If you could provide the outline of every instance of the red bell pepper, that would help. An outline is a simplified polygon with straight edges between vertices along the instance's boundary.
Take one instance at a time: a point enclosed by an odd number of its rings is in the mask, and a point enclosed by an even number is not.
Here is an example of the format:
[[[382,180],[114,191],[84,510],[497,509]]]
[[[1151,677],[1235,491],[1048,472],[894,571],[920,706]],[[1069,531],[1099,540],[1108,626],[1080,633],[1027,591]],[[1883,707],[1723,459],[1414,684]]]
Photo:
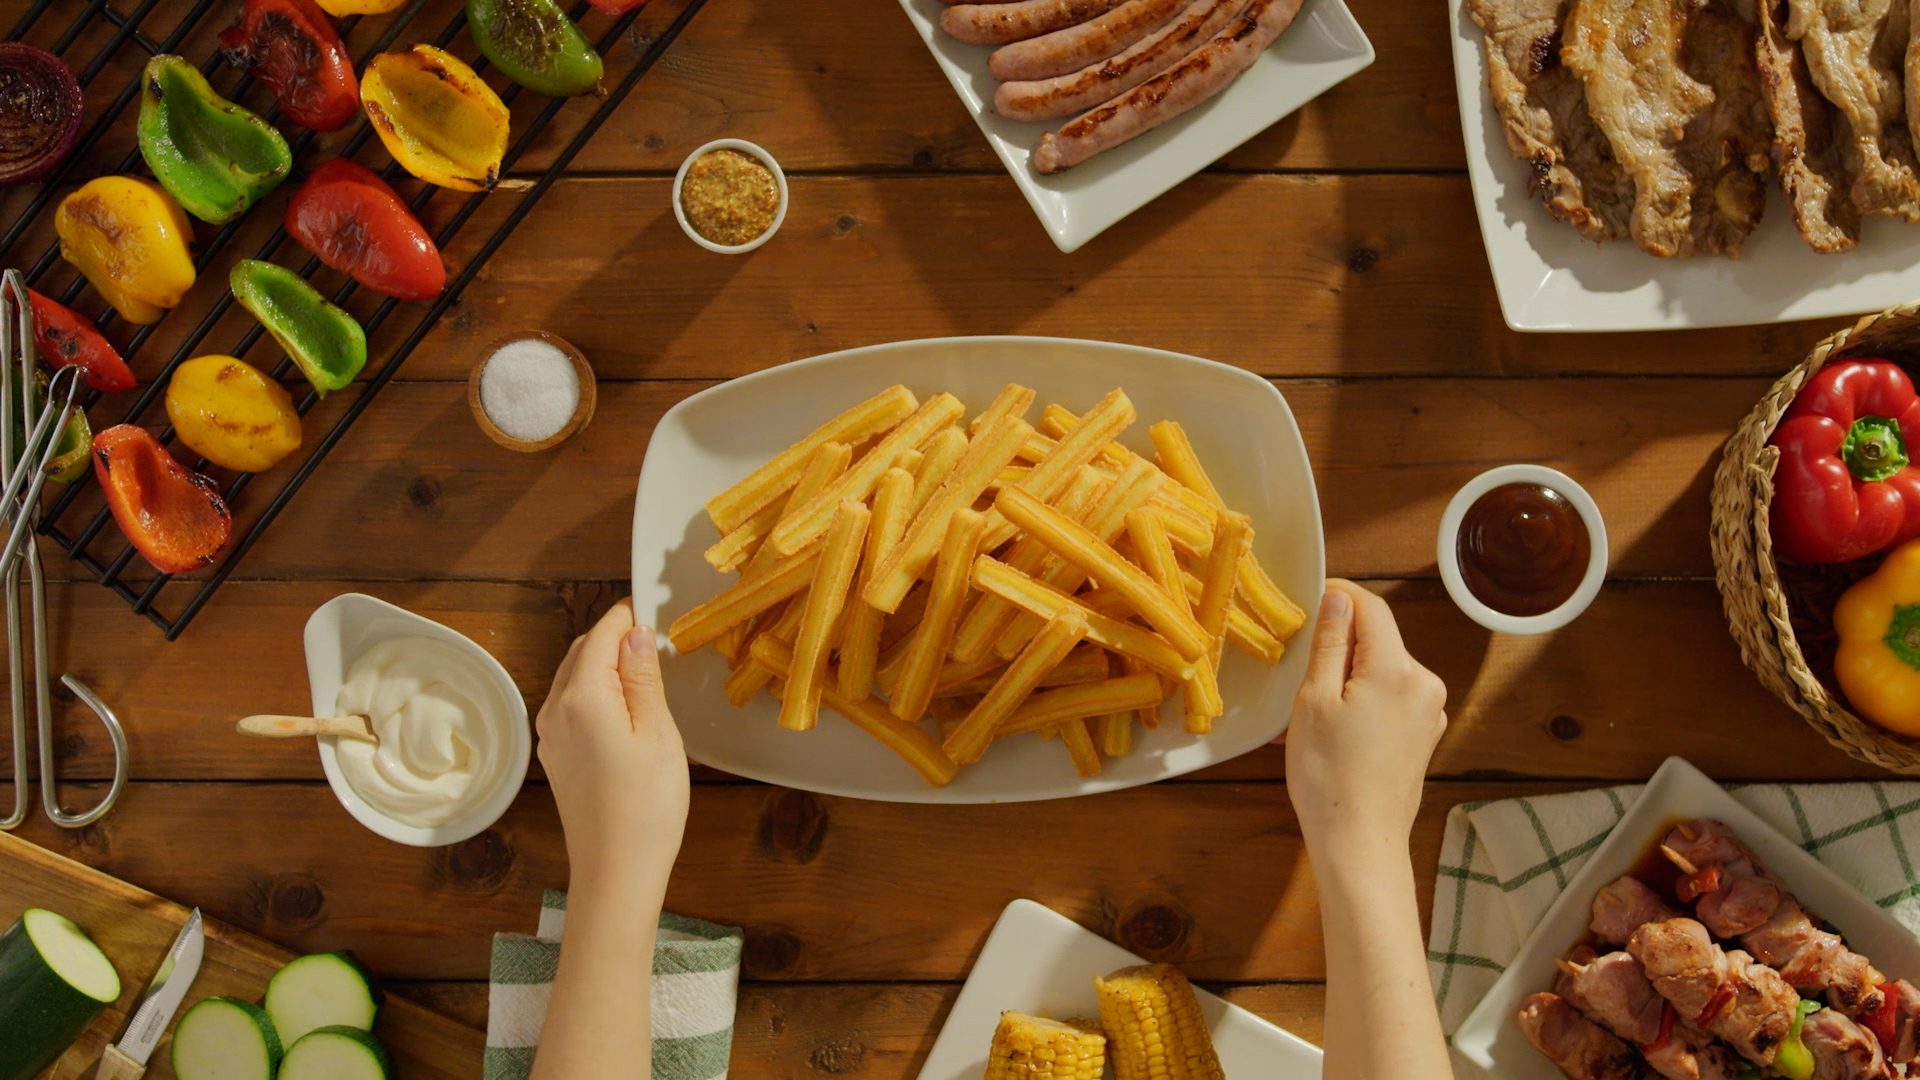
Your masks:
[[[358,84],[351,61],[338,34],[325,12],[312,0],[246,0],[238,23],[218,35],[228,63],[247,71],[269,88],[290,121],[316,131],[339,130],[358,113],[359,99]]]
[[[153,435],[138,426],[122,424],[98,433],[92,443],[95,474],[119,529],[138,552],[163,573],[184,573],[211,564],[230,539],[233,519],[213,480],[181,466]]]
[[[1879,987],[1882,1002],[1874,1011],[1858,1018],[1861,1025],[1873,1032],[1882,1049],[1890,1055],[1894,1052],[1896,1038],[1897,1004],[1897,990],[1892,984],[1882,983]]]
[[[405,300],[424,300],[436,297],[445,285],[446,273],[436,246],[421,224],[388,184],[366,167],[344,158],[334,158],[317,167],[287,204],[284,221],[288,233],[326,264],[374,291]]]
[[[136,379],[128,366],[115,349],[90,321],[63,305],[37,292],[28,290],[35,327],[35,343],[37,354],[56,370],[68,366],[78,366],[86,386],[102,392],[121,392],[135,388]]]
[[[1920,446],[1920,399],[1909,376],[1895,364],[1882,360],[1851,360],[1826,365],[1797,394],[1769,442],[1781,451],[1774,478],[1771,529],[1776,551],[1787,559],[1808,563],[1845,563],[1891,548],[1920,535],[1920,469],[1909,465],[1909,446]]]
[[[1676,1014],[1672,1004],[1663,1002],[1663,1011],[1656,1039],[1652,1042],[1640,1045],[1643,1056],[1650,1056],[1665,1048],[1671,1042],[1673,1028]]]

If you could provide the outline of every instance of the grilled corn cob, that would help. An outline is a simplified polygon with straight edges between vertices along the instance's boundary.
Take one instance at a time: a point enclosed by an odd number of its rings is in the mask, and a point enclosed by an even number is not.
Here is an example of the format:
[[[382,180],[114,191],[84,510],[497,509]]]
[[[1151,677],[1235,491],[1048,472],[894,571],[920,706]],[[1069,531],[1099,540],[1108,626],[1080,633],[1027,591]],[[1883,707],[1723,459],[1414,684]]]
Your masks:
[[[1166,963],[1123,968],[1095,981],[1102,1023],[1109,1038],[1116,1080],[1224,1080],[1224,1075],[1190,983],[1180,970]]]
[[[992,1042],[984,1080],[1101,1080],[1105,1062],[1105,1040],[1096,1022],[1079,1018],[1057,1021],[1010,1011],[1003,1012]]]

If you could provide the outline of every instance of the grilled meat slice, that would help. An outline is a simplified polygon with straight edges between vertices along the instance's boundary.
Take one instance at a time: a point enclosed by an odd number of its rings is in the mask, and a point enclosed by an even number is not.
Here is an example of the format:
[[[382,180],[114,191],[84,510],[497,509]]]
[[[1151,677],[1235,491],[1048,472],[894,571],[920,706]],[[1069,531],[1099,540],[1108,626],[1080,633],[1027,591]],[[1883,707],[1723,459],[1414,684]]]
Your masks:
[[[1628,944],[1628,952],[1639,961],[1656,990],[1674,1005],[1681,1017],[1695,1022],[1728,1043],[1747,1060],[1769,1065],[1790,1028],[1800,996],[1776,971],[1756,963],[1744,951],[1722,951],[1699,922],[1685,917],[1638,927]]]
[[[1713,91],[1713,103],[1690,123],[1678,149],[1679,160],[1693,179],[1693,205],[1689,220],[1695,251],[1739,257],[1745,239],[1760,222],[1772,173],[1772,123],[1756,61],[1758,31],[1754,19],[1734,13],[1734,0],[1711,1],[1689,21],[1683,49],[1688,72]]]
[[[1883,987],[1884,992],[1893,995],[1895,1004],[1894,1037],[1890,1045],[1882,1047],[1890,1060],[1902,1064],[1913,1061],[1920,1053],[1920,1047],[1916,1047],[1920,1034],[1920,991],[1903,978]]]
[[[1716,937],[1736,938],[1762,925],[1772,916],[1785,890],[1783,884],[1760,868],[1749,849],[1722,823],[1709,819],[1696,819],[1678,824],[1661,844],[1662,853],[1693,881],[1705,881],[1696,905],[1701,920]]]
[[[1920,174],[1917,170],[1903,82],[1910,32],[1909,0],[1789,0],[1790,15],[1785,34],[1800,43],[1814,84],[1845,118],[1849,164],[1856,173],[1850,194],[1861,213],[1883,214],[1920,222]]]
[[[1626,943],[1635,929],[1647,922],[1665,921],[1681,914],[1669,907],[1657,892],[1636,877],[1625,875],[1603,888],[1595,897],[1591,908],[1592,916],[1589,929],[1605,943],[1618,946]]]
[[[1804,1044],[1814,1059],[1816,1080],[1891,1080],[1895,1075],[1888,1065],[1881,1048],[1871,1034],[1834,1009],[1824,1009],[1807,1017],[1803,1024],[1801,1035]]]
[[[1582,1015],[1573,1005],[1555,994],[1537,993],[1526,998],[1518,1015],[1520,1026],[1531,1042],[1572,1080],[1645,1080],[1646,1072],[1639,1055],[1625,1043]]]
[[[1510,152],[1527,165],[1529,194],[1541,197],[1550,215],[1573,225],[1587,240],[1602,241],[1626,238],[1634,195],[1632,183],[1615,158],[1607,138],[1589,116],[1587,97],[1579,78],[1561,64],[1561,30],[1570,0],[1467,0],[1467,11],[1486,33],[1486,54],[1491,94]]]
[[[1783,895],[1771,919],[1740,939],[1758,960],[1776,968],[1792,986],[1826,991],[1829,1003],[1851,1017],[1879,1009],[1883,976],[1862,956],[1849,950],[1838,935],[1818,928],[1790,895]]]
[[[1638,1046],[1651,1070],[1670,1080],[1735,1080],[1741,1063],[1736,1055],[1709,1034],[1676,1014],[1673,1006],[1658,994],[1638,962],[1625,952],[1614,952],[1587,962],[1563,961],[1562,995],[1588,1017],[1625,1040]]]
[[[1759,0],[1757,13],[1760,23],[1755,56],[1773,127],[1773,162],[1793,209],[1797,229],[1810,246],[1824,254],[1853,248],[1860,235],[1860,214],[1849,193],[1854,179],[1845,142],[1846,123],[1814,86],[1799,44],[1785,36],[1789,0]]]

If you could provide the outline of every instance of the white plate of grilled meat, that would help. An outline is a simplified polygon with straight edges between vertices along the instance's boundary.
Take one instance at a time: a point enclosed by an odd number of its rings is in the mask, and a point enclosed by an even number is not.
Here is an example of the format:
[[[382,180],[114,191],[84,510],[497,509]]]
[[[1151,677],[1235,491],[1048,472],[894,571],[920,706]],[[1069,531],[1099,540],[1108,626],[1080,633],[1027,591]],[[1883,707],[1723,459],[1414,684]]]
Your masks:
[[[1011,902],[994,925],[916,1080],[975,1080],[995,1074],[987,1059],[1003,1012],[1012,1011],[1053,1020],[1102,1017],[1094,978],[1148,962],[1033,900],[1020,899]],[[1322,1050],[1250,1012],[1196,987],[1192,990],[1222,1070],[1227,1077],[1319,1080]],[[1109,1063],[1125,1050],[1114,1043],[1125,1036],[1109,1033],[1106,1054]],[[1054,1075],[1071,1076],[1064,1069]]]
[[[1059,249],[1068,253],[1308,102],[1373,63],[1374,49],[1342,0],[989,0],[979,3],[901,0],[902,7]]]
[[[1920,296],[1920,180],[1907,113],[1920,110],[1920,87],[1908,87],[1908,4],[1820,4],[1815,0],[1721,0],[1668,4],[1637,0],[1450,0],[1456,74],[1469,176],[1503,315],[1513,329],[1547,331],[1643,330],[1765,323],[1876,310]]]
[[[1530,935],[1520,952],[1453,1038],[1459,1054],[1501,1080],[1685,1077],[1689,1080],[1735,1080],[1750,1066],[1766,1077],[1789,1075],[1822,1080],[1886,1080],[1902,1074],[1889,1061],[1912,1059],[1920,1002],[1920,942],[1864,896],[1682,759],[1670,758]]]

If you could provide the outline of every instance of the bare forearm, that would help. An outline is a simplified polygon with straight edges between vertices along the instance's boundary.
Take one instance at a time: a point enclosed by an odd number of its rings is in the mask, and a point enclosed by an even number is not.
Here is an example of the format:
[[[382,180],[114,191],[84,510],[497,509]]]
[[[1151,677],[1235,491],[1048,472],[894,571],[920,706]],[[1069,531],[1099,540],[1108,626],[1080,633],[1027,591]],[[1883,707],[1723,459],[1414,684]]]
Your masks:
[[[575,881],[569,896],[569,910],[559,966],[532,1075],[533,1080],[566,1080],[583,1077],[649,1080],[651,1059],[650,984],[655,938],[666,886],[665,872],[636,874],[624,881]]]
[[[1403,840],[1377,836],[1343,840],[1338,853],[1310,851],[1319,889],[1327,952],[1327,987],[1324,1073],[1350,1080],[1438,1080],[1452,1075],[1431,989],[1410,861]]]

